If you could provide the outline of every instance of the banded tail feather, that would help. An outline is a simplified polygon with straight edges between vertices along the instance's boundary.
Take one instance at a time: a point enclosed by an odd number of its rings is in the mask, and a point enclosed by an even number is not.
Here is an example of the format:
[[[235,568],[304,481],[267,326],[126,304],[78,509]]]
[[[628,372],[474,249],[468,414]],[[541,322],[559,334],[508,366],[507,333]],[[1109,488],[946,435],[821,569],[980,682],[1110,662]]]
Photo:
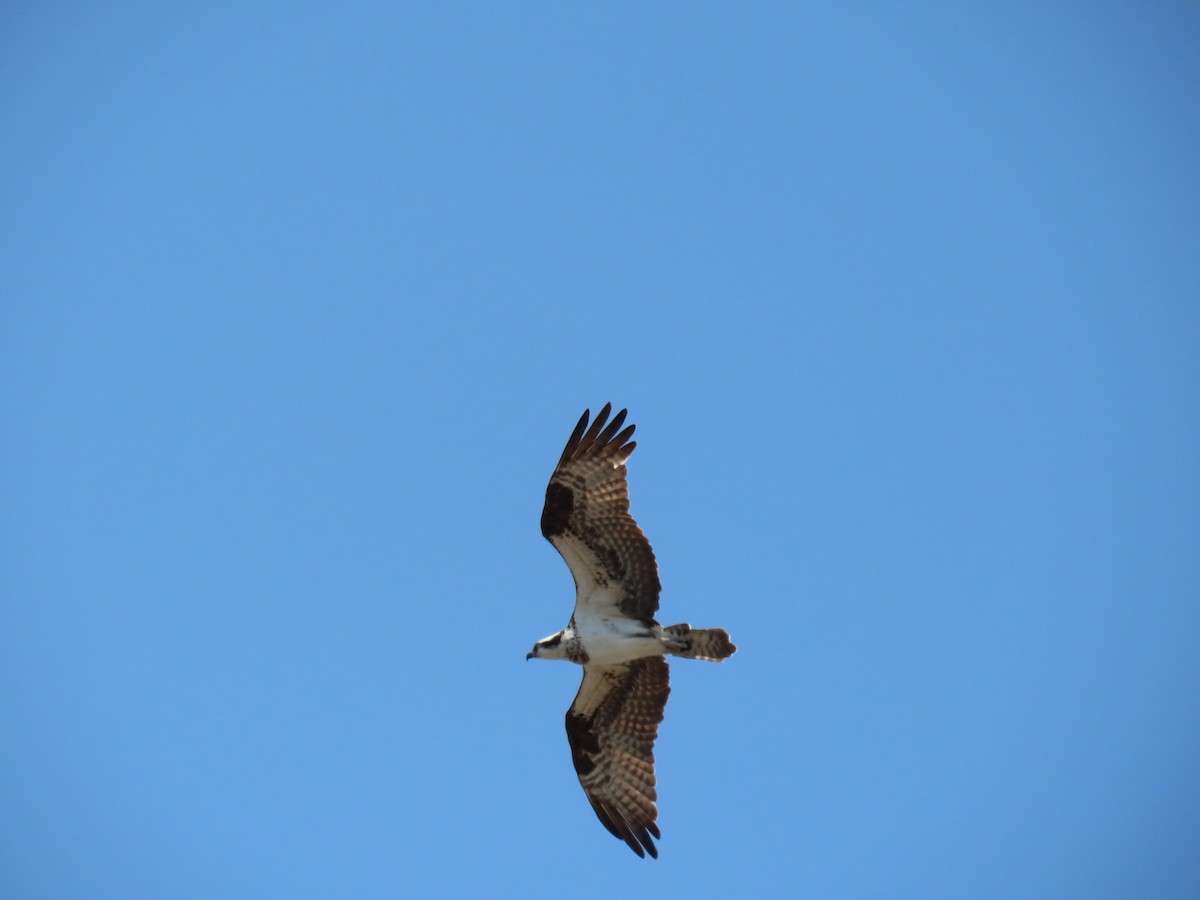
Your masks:
[[[694,629],[685,623],[663,627],[663,635],[670,643],[668,653],[686,658],[719,662],[733,655],[737,649],[730,639],[728,633],[722,628]]]

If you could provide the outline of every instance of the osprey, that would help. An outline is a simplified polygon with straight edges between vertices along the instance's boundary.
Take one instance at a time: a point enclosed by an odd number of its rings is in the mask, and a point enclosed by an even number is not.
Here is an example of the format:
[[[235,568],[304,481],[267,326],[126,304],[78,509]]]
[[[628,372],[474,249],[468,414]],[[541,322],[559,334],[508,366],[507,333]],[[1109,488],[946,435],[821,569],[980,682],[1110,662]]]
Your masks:
[[[607,403],[588,428],[590,410],[585,410],[568,441],[548,485],[540,529],[566,561],[576,584],[576,604],[567,628],[536,643],[526,658],[567,659],[585,668],[581,686],[566,716],[566,730],[573,763],[581,784],[600,822],[640,857],[659,855],[652,838],[661,838],[657,818],[653,748],[670,690],[666,655],[714,661],[726,659],[737,650],[724,629],[692,629],[687,623],[663,627],[655,619],[660,591],[656,560],[648,540],[630,514],[625,463],[635,448],[633,424],[621,430],[628,411],[623,409],[606,426],[612,405]]]

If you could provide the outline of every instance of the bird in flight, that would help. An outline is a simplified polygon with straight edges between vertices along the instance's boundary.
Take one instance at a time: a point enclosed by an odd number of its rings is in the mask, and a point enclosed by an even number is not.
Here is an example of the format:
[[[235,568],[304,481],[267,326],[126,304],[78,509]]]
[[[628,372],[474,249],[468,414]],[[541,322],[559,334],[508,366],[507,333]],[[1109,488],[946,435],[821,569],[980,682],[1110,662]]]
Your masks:
[[[714,661],[728,658],[737,650],[724,629],[692,629],[687,623],[663,627],[655,620],[661,588],[653,548],[629,512],[626,462],[635,448],[633,424],[622,429],[628,410],[622,409],[610,422],[611,404],[606,404],[589,426],[590,411],[585,410],[568,441],[547,488],[540,529],[566,561],[576,584],[576,602],[568,627],[536,643],[527,658],[568,660],[584,666],[582,684],[566,716],[566,730],[573,763],[581,784],[600,822],[639,856],[657,857],[657,800],[653,748],[670,690],[666,655]]]

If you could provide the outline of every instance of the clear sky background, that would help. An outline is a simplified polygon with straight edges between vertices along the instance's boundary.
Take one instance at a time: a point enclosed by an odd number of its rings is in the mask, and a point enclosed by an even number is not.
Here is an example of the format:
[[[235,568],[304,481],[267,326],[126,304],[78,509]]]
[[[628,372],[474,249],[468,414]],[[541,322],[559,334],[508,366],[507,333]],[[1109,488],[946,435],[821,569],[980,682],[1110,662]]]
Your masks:
[[[1200,12],[1174,3],[335,4],[10,3],[0,18],[0,892],[5,898],[550,897],[570,877],[573,897],[1188,897],[1200,889]],[[524,662],[532,642],[565,626],[574,596],[568,570],[537,529],[546,479],[581,410],[628,405],[640,445],[631,462],[633,511],[654,543],[664,580],[662,620],[728,627],[741,651],[722,666],[679,662],[658,749],[662,859],[640,861],[598,824],[572,772],[562,721],[581,674],[567,663]]]

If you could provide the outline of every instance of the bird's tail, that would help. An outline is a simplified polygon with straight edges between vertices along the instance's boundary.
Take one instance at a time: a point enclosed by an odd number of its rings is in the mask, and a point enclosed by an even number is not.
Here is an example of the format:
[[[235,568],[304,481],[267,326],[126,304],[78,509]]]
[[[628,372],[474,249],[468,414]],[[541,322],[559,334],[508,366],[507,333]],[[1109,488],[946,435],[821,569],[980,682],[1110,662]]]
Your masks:
[[[707,629],[692,629],[687,623],[663,627],[663,636],[667,643],[667,652],[671,655],[711,661],[721,661],[733,655],[737,649],[724,629],[717,628]]]

